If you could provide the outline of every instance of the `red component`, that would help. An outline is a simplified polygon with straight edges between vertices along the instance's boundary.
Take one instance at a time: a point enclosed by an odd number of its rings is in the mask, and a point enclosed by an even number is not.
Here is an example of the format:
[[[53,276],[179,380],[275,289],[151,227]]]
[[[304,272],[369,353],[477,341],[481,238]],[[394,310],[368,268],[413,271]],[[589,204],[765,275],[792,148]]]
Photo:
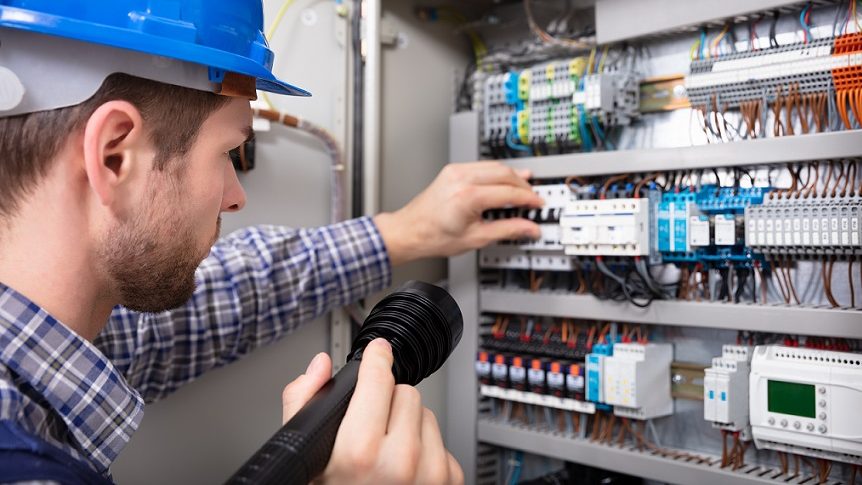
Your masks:
[[[489,361],[489,357],[487,352],[482,351],[482,352],[479,353],[479,361],[482,362],[487,362]]]
[[[539,359],[532,359],[531,364],[531,368],[535,370],[540,370],[542,365],[542,361]]]
[[[523,367],[523,361],[521,357],[516,357],[513,357],[512,364],[513,367]]]
[[[580,366],[577,364],[571,364],[569,367],[569,374],[572,375],[579,375],[580,373]]]
[[[505,364],[505,356],[502,354],[499,354],[495,355],[495,359],[494,362],[497,364]]]
[[[550,364],[550,369],[552,373],[557,373],[557,374],[561,372],[561,364],[555,361]]]

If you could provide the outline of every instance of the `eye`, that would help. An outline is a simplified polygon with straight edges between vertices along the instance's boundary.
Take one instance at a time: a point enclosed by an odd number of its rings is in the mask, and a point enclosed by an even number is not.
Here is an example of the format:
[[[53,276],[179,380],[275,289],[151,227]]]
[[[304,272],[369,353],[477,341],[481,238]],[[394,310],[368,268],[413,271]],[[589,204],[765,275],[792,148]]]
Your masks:
[[[228,152],[229,157],[234,166],[235,170],[245,173],[254,168],[254,144],[253,141],[244,143],[238,147],[233,149]]]

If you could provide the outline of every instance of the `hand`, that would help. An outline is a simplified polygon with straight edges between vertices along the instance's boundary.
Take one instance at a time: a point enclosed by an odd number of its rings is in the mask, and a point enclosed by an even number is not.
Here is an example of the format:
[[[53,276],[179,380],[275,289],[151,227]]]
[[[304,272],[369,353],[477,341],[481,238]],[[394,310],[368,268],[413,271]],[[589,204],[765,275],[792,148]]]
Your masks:
[[[545,203],[532,190],[527,180],[531,174],[527,171],[516,171],[498,162],[475,162],[447,165],[428,188],[401,209],[393,213],[378,214],[374,220],[382,236],[393,265],[407,262],[418,258],[450,256],[472,249],[477,249],[499,240],[510,239],[539,238],[540,230],[537,224],[522,218],[492,221],[484,221],[481,214],[488,209],[517,206],[533,208],[540,208]]]
[[[431,411],[422,407],[419,392],[412,386],[395,384],[391,369],[393,361],[391,347],[384,339],[376,339],[367,346],[362,358],[356,388],[338,432],[330,460],[324,472],[314,483],[351,483],[362,484],[395,483],[460,484],[464,482],[463,472],[454,458],[445,449],[436,419]],[[314,358],[305,373],[286,387],[283,393],[283,418],[285,423],[299,411],[305,404],[331,377],[331,361],[326,354],[320,353]]]

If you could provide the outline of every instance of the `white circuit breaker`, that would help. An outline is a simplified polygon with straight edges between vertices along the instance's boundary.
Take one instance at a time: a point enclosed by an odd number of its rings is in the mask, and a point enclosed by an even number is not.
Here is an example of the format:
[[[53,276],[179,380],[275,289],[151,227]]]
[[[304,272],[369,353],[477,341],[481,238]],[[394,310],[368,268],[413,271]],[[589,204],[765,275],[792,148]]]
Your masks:
[[[771,449],[849,463],[862,464],[862,354],[803,348],[768,345],[755,347],[751,365],[750,388],[750,418],[753,436],[758,449]]]
[[[602,385],[604,402],[614,406],[614,415],[643,420],[673,414],[673,400],[671,394],[671,364],[673,357],[672,343],[650,343],[646,344],[628,343],[614,344],[613,355],[605,358],[602,376]]]
[[[749,439],[750,434],[749,423],[749,379],[752,348],[747,346],[725,345],[722,348],[722,356],[713,358],[711,367],[705,370],[704,385],[704,419],[713,423],[714,427],[730,431],[738,431],[742,433],[743,439]]]
[[[562,242],[567,255],[613,256],[645,256],[649,254],[650,247],[649,230],[650,200],[645,198],[639,199],[630,198],[626,199],[584,200],[571,201],[567,204],[560,220]]]

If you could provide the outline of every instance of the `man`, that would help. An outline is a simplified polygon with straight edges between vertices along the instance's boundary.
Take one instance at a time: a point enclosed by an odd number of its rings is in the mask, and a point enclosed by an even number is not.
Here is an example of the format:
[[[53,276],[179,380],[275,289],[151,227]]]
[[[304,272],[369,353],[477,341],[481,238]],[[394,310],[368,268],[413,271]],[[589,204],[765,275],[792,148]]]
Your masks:
[[[391,266],[424,257],[452,255],[503,238],[537,237],[539,228],[524,219],[483,223],[481,213],[488,208],[508,205],[541,206],[522,175],[495,163],[447,167],[428,189],[399,211],[306,231],[272,227],[248,228],[217,242],[220,213],[240,210],[246,201],[227,153],[252,136],[249,102],[257,89],[291,95],[308,94],[272,76],[272,56],[263,39],[261,0],[150,2],[140,11],[137,0],[102,2],[57,2],[53,0],[0,0],[0,289],[0,482],[102,483],[110,480],[109,466],[141,422],[144,402],[157,400],[210,369],[223,365],[293,330],[299,324],[389,285]],[[437,424],[412,387],[393,384],[391,350],[385,341],[374,341],[363,356],[357,388],[339,432],[323,483],[461,482],[463,473],[444,447]],[[296,413],[331,375],[331,361],[321,353],[283,393],[284,420]]]

